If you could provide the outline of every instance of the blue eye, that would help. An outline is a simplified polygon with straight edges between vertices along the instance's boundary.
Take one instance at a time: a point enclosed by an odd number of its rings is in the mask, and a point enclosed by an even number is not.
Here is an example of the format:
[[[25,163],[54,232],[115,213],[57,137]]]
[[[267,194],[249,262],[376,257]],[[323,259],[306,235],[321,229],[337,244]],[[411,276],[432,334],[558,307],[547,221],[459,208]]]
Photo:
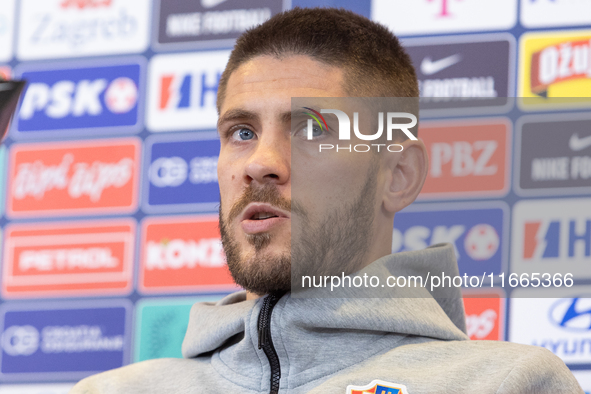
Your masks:
[[[321,135],[323,132],[323,130],[318,126],[316,125],[312,127],[312,133],[313,137],[317,137]]]
[[[251,130],[246,128],[242,128],[234,132],[234,138],[241,140],[250,140],[254,138],[255,137],[255,133]]]
[[[322,127],[315,123],[311,124],[311,136],[314,140],[321,137],[325,137],[326,131]],[[309,134],[308,133],[309,129],[307,124],[299,124],[296,128],[297,131],[294,134],[294,135],[304,139],[308,139]]]

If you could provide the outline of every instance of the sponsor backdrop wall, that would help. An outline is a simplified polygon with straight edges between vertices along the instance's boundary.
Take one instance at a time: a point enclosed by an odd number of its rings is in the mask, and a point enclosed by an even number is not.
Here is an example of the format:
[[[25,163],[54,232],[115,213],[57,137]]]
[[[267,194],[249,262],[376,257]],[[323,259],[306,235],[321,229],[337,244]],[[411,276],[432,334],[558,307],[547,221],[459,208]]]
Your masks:
[[[217,85],[235,38],[245,30],[292,6],[343,6],[386,25],[401,37],[416,67],[424,103],[420,133],[431,156],[430,173],[419,201],[396,217],[392,251],[416,250],[441,241],[455,244],[461,273],[472,275],[548,271],[555,264],[591,264],[591,115],[588,102],[553,98],[591,96],[591,1],[559,0],[229,0],[0,0],[0,75],[27,79],[28,85],[0,153],[1,272],[0,289],[0,393],[65,393],[80,377],[150,358],[178,357],[190,307],[195,301],[216,300],[235,289],[224,265],[216,218],[219,195],[216,172],[219,144],[215,130]],[[466,299],[468,330],[473,339],[507,340],[547,347],[574,369],[586,391],[591,392],[591,299],[591,268],[576,275],[575,286],[551,299],[507,298],[530,290],[486,289],[484,299]],[[445,101],[451,97],[473,97],[479,100]],[[528,97],[517,102],[500,97]]]

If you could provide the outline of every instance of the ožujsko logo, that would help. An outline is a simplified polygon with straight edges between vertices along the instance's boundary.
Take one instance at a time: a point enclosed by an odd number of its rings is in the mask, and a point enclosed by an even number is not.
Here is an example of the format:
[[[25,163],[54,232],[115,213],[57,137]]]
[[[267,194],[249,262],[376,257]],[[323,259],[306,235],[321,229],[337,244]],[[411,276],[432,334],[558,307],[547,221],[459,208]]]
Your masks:
[[[359,127],[359,113],[354,111],[353,131],[356,138],[365,141],[374,141],[380,139],[384,132],[384,117],[387,119],[386,134],[387,141],[392,141],[394,134],[394,130],[400,130],[411,140],[418,140],[409,130],[418,124],[416,116],[410,113],[402,112],[388,112],[385,117],[383,112],[378,112],[378,130],[373,134],[362,134]],[[318,135],[314,130],[314,120],[320,129],[320,133],[327,133],[329,129],[327,123],[322,114],[333,114],[337,117],[338,123],[338,141],[351,141],[351,122],[349,117],[345,112],[335,109],[323,109],[317,111],[309,107],[301,107],[309,112],[303,112],[312,118],[307,120],[306,138],[313,141]],[[371,144],[339,145],[321,143],[319,146],[319,152],[330,150],[354,152],[368,152],[372,150],[394,152],[401,152],[404,147],[400,144]],[[400,118],[409,119],[411,122],[403,123],[395,123],[393,119],[402,119]]]
[[[565,81],[574,80],[587,79],[591,77],[591,39],[584,39],[582,40],[571,40],[548,46],[543,49],[533,53],[531,59],[531,65],[530,86],[531,92],[543,97],[548,97],[548,88],[552,85],[561,83]]]
[[[533,98],[522,102],[523,108],[533,107],[541,105],[556,105],[556,101],[548,103],[548,98],[559,98],[588,97],[588,93],[591,89],[591,29],[582,31],[570,31],[543,33],[526,33],[520,40],[520,79],[518,93],[520,97]]]

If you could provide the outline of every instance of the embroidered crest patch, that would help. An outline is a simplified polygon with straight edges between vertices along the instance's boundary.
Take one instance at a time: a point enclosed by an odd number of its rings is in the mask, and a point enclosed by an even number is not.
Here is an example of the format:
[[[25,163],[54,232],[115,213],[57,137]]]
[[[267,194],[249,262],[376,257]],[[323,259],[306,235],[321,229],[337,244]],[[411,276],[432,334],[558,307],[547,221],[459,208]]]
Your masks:
[[[360,386],[348,385],[347,388],[346,394],[409,394],[405,385],[400,384],[387,382],[380,380],[373,380],[368,384],[364,386]]]

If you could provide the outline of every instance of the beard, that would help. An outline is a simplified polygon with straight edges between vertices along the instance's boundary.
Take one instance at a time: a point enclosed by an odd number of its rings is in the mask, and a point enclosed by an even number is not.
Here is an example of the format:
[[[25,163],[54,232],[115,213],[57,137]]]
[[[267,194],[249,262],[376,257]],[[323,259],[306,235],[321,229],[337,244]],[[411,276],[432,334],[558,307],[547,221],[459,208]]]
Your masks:
[[[301,203],[283,198],[274,184],[253,187],[252,183],[245,188],[240,198],[234,203],[226,220],[220,203],[219,220],[221,238],[230,272],[235,282],[246,290],[259,296],[301,289],[301,276],[321,275],[350,274],[362,268],[372,234],[372,227],[374,216],[378,161],[373,160],[368,173],[368,177],[355,199],[350,203],[336,207],[329,212],[319,221],[313,221],[310,214]],[[246,241],[254,247],[254,253],[245,255],[227,223],[233,222],[250,202],[267,203],[292,213],[292,237],[283,247],[285,251],[279,254],[274,254],[267,250],[272,240],[272,235],[268,233],[246,234]]]
[[[253,187],[252,183],[244,189],[242,194],[232,207],[226,221],[221,203],[220,204],[219,218],[221,238],[229,270],[236,284],[251,292],[260,296],[271,293],[289,291],[291,278],[290,274],[291,270],[290,243],[285,246],[286,251],[278,255],[274,255],[265,250],[272,241],[272,236],[268,233],[245,234],[247,242],[254,247],[254,253],[245,256],[240,247],[228,224],[233,222],[251,202],[267,203],[286,211],[291,211],[291,201],[282,197],[273,183],[258,187]]]

